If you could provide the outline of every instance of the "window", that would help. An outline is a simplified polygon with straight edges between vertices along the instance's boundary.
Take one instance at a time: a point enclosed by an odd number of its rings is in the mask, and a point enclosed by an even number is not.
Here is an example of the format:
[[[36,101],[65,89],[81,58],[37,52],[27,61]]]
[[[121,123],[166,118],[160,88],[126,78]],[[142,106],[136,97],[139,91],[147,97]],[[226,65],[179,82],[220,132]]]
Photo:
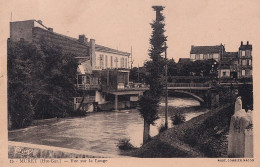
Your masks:
[[[90,84],[91,82],[91,77],[90,76],[86,76],[86,84]]]
[[[113,68],[113,57],[111,55],[111,68]]]
[[[245,54],[245,51],[242,51],[242,55],[244,58]]]
[[[100,62],[100,66],[103,70],[104,66],[104,55],[100,55],[100,59],[99,57]]]
[[[251,60],[249,58],[248,63],[248,65],[251,66],[252,64]]]
[[[223,72],[223,76],[226,76],[226,72]]]
[[[108,66],[107,54],[106,56],[105,54],[105,68],[109,67]]]
[[[116,56],[114,62],[115,60],[115,68],[118,68],[118,58]]]
[[[120,58],[120,67],[123,68],[124,68],[124,58]]]
[[[250,50],[246,50],[246,56],[249,57],[251,56],[251,51]]]
[[[209,54],[209,59],[213,59],[213,54]]]
[[[245,76],[245,70],[242,70],[242,76]]]
[[[199,60],[200,58],[200,54],[196,54],[195,57],[196,60]]]
[[[128,68],[127,58],[125,58],[125,68]]]
[[[206,60],[208,59],[208,54],[203,54],[203,59]]]
[[[247,61],[246,60],[242,60],[242,66],[246,66],[247,65]]]

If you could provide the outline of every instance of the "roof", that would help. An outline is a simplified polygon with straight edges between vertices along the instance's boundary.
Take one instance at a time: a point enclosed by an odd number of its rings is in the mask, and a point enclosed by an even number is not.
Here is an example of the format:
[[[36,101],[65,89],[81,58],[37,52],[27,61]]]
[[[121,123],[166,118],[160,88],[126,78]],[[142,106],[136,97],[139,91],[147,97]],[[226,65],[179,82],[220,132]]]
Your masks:
[[[252,45],[250,44],[246,45],[241,45],[239,48],[239,50],[252,50]]]
[[[215,46],[192,46],[191,49],[190,54],[204,54],[215,53],[219,53],[223,50],[220,50],[225,47],[222,45],[217,45]]]
[[[109,53],[112,53],[126,56],[130,56],[130,53],[125,52],[110,48],[106,47],[101,45],[95,44],[95,50],[97,51]],[[44,31],[49,32],[54,34],[65,38],[69,40],[71,40],[78,43],[79,44],[89,47],[90,46],[90,42],[84,42],[84,43],[79,41],[77,38],[70,37],[65,35],[54,32],[52,32],[48,30],[44,29],[40,27],[34,27],[34,29],[39,29]]]
[[[223,59],[229,59],[227,60],[236,59],[238,56],[238,52],[224,52],[223,57]]]
[[[190,62],[190,58],[179,58],[178,64],[179,63],[183,63]]]
[[[79,64],[78,67],[77,72],[80,74],[91,74],[92,73],[92,69],[91,66],[90,61],[86,61],[86,62]]]
[[[52,28],[52,30],[47,27],[43,25],[41,21],[40,22],[36,20],[28,20],[24,21],[15,21],[18,22],[36,22],[40,25],[44,27],[41,27],[34,25],[33,29],[37,29],[41,30],[57,35],[65,38],[69,40],[71,40],[80,44],[84,46],[90,47],[90,42],[80,42],[79,39],[71,37],[61,34],[54,32]],[[130,53],[125,52],[110,48],[100,45],[96,44],[95,45],[96,52],[97,51],[116,54],[127,56],[130,56]],[[16,22],[12,22],[10,23],[14,23]]]
[[[104,52],[109,53],[117,54],[126,56],[130,56],[130,53],[121,51],[114,49],[109,48],[101,45],[96,44],[95,47],[96,51]]]

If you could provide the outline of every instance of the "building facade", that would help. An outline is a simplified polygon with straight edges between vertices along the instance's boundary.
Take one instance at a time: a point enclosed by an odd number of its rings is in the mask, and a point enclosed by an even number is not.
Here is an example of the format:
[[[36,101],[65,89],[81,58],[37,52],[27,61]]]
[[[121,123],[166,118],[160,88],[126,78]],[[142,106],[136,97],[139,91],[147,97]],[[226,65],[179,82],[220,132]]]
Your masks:
[[[202,60],[214,59],[215,60],[218,62],[220,61],[222,56],[225,51],[225,47],[221,44],[222,45],[210,46],[193,46],[192,44],[190,54],[190,59],[191,61]]]

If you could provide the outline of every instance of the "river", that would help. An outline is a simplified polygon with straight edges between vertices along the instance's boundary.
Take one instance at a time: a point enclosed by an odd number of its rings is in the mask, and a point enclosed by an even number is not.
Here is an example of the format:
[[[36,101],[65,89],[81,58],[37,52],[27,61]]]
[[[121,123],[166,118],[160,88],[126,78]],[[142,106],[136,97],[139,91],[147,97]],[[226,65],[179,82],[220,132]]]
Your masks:
[[[137,109],[132,109],[130,110],[122,110],[118,112],[103,112],[91,113],[85,117],[67,118],[63,118],[53,122],[16,130],[10,130],[8,134],[9,141],[16,141],[28,143],[54,146],[74,149],[107,154],[119,155],[120,151],[117,147],[119,139],[129,138],[131,143],[138,148],[142,144],[143,126],[143,120]],[[170,107],[175,107],[184,111],[186,107],[200,106],[198,101],[188,98],[170,98],[168,103]],[[151,136],[154,136],[158,134],[158,127],[163,124],[165,119],[164,114],[164,105],[163,101],[160,105],[159,118],[153,126],[151,126]],[[192,110],[188,112],[184,112],[186,119],[186,121],[201,114],[205,113],[205,110],[193,111]],[[169,117],[169,127],[172,127],[171,119]],[[171,115],[171,111],[169,111],[169,115]]]

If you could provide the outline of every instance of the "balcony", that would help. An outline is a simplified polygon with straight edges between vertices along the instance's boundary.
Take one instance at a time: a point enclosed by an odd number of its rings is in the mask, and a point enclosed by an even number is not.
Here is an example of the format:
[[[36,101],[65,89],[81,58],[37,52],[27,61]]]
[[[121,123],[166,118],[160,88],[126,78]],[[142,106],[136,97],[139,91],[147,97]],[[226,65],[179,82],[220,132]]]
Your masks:
[[[118,83],[117,88],[118,91],[123,90],[125,91],[130,90],[128,91],[133,90],[148,90],[149,88],[149,86],[145,84],[139,83],[130,83],[126,85],[125,85],[122,83]]]
[[[98,84],[75,84],[75,87],[80,90],[96,90],[101,89],[101,86]]]

